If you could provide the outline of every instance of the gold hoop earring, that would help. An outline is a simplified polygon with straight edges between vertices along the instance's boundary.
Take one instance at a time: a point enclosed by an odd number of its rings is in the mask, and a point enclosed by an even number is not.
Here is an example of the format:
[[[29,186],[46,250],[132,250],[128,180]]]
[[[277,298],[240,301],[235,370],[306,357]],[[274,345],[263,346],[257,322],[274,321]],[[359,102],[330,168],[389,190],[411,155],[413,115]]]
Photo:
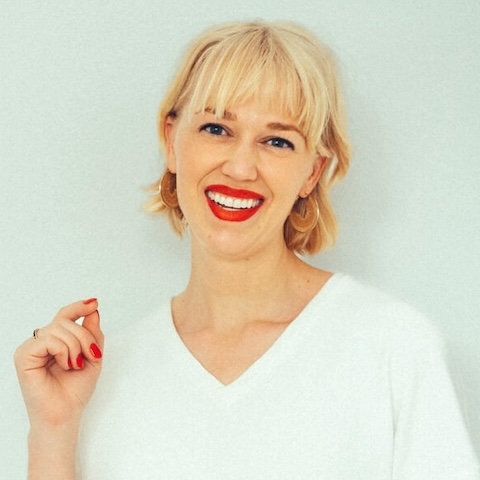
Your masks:
[[[176,175],[171,172],[167,170],[160,180],[159,187],[159,194],[165,206],[172,209],[178,207],[179,205],[176,188]]]
[[[314,229],[320,218],[320,213],[318,203],[312,194],[305,197],[301,197],[297,199],[288,218],[292,227],[297,231],[301,233],[306,233]]]

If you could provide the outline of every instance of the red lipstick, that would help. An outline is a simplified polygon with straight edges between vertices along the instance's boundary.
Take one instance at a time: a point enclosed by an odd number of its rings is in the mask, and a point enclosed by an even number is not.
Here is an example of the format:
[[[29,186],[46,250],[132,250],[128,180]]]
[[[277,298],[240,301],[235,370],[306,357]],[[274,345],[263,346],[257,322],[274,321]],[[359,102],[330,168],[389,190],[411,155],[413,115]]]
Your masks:
[[[211,185],[206,188],[205,193],[209,207],[214,215],[221,220],[237,222],[241,222],[249,219],[259,210],[264,200],[263,196],[255,192],[242,189],[237,189],[223,185]]]

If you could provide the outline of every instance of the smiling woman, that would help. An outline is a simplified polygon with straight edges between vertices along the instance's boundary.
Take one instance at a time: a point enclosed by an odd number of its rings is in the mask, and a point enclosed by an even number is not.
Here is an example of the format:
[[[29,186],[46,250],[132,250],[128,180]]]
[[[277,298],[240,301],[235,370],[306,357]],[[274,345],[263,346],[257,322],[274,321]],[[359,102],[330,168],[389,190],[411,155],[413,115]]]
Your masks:
[[[301,140],[309,151],[321,157],[325,168],[309,200],[299,198],[294,208],[297,217],[316,216],[317,211],[322,212],[320,220],[301,232],[292,226],[291,217],[286,219],[285,234],[287,245],[300,253],[313,253],[334,243],[337,231],[335,218],[328,195],[330,187],[345,175],[349,165],[350,151],[337,72],[331,53],[313,35],[296,25],[288,23],[278,24],[276,28],[262,29],[255,23],[247,23],[240,26],[225,25],[208,31],[192,44],[161,106],[159,116],[159,133],[163,146],[167,141],[165,123],[181,114],[188,119],[199,113],[211,113],[213,119],[234,120],[230,107],[244,104],[249,100],[265,112],[276,113],[287,119],[287,123],[272,120],[270,126],[277,134],[295,131],[302,136]],[[180,234],[185,226],[182,210],[178,207],[166,210],[175,230]],[[165,205],[159,194],[146,207],[152,212],[165,210]],[[224,130],[219,124],[216,129]],[[311,208],[313,198],[316,203]]]
[[[319,154],[308,149],[306,140],[295,120],[282,114],[266,111],[253,100],[230,108],[219,118],[210,110],[193,114],[191,118],[184,112],[169,117],[165,123],[168,175],[176,175],[175,183],[180,207],[176,208],[185,220],[193,240],[206,247],[216,238],[220,239],[212,247],[217,253],[230,251],[235,254],[252,256],[266,247],[271,254],[273,244],[281,250],[285,247],[284,230],[293,206],[299,197],[307,197],[318,185],[326,161]],[[243,222],[234,231],[231,224],[226,222]],[[305,236],[313,233],[315,224],[308,230]],[[231,251],[233,246],[238,252]]]
[[[111,337],[105,354],[96,298],[64,306],[50,324],[35,330],[35,335],[19,347],[14,358],[30,420],[29,451],[29,479],[133,479],[238,479],[425,480],[478,479],[478,468],[449,373],[443,342],[429,321],[413,309],[342,274],[328,272],[309,265],[298,254],[313,253],[334,242],[337,227],[329,199],[330,186],[344,175],[349,165],[349,149],[336,70],[331,54],[304,28],[286,23],[245,22],[213,27],[194,41],[162,104],[158,123],[167,166],[148,205],[149,211],[166,213],[178,234],[188,229],[191,239],[191,273],[186,289],[147,318]]]

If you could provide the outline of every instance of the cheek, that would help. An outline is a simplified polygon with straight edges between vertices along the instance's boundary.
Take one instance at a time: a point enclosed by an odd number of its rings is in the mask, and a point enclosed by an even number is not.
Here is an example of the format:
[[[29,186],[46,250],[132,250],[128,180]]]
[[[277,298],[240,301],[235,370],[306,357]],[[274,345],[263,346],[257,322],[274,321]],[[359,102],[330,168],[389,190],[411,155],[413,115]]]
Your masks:
[[[276,168],[269,169],[268,175],[271,180],[272,187],[277,193],[277,195],[284,197],[287,202],[294,202],[305,184],[311,170],[310,167],[303,164],[298,165],[295,161],[296,165],[284,165],[283,168],[278,168],[278,165],[275,166]]]
[[[176,150],[177,193],[180,207],[188,219],[199,205],[203,194],[201,186],[202,180],[209,171],[209,167],[207,158],[201,149],[189,142],[182,142]]]
[[[189,146],[187,142],[178,142],[175,146],[175,161],[177,172],[177,176],[180,177],[190,176],[194,170],[197,163],[195,154],[194,150]]]

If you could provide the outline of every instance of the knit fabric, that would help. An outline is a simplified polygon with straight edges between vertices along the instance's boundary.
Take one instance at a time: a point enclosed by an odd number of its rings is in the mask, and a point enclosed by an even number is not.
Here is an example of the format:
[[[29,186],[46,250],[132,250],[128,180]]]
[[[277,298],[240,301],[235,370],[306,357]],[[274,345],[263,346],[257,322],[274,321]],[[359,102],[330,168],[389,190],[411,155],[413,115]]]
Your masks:
[[[311,479],[338,480],[479,480],[478,468],[446,363],[444,345],[432,324],[413,309],[344,275],[336,273],[289,326],[271,348],[234,382],[226,387],[204,369],[183,344],[174,327],[168,301],[154,314],[110,339],[106,345],[104,369],[95,394],[85,414],[79,445],[79,478],[86,480],[158,479],[185,480]]]

